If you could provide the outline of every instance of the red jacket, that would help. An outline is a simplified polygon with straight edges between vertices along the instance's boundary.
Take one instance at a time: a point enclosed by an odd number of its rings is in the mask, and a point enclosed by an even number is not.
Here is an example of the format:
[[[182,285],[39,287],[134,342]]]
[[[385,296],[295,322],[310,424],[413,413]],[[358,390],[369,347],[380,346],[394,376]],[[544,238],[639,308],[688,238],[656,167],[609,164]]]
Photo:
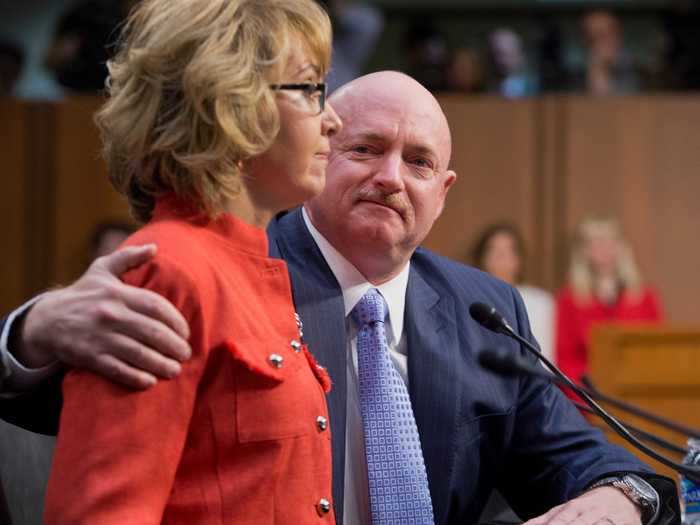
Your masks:
[[[45,522],[51,524],[251,524],[291,524],[334,523],[333,510],[324,513],[318,502],[331,499],[331,441],[324,390],[329,388],[328,376],[296,342],[299,338],[285,262],[268,258],[266,233],[225,214],[214,223],[195,216],[171,199],[158,204],[154,219],[126,242],[130,245],[157,242],[159,251],[153,261],[125,275],[125,282],[153,290],[171,300],[189,322],[193,354],[176,379],[162,381],[146,391],[129,391],[86,371],[70,371],[64,382],[64,407],[46,501]]]
[[[661,309],[655,293],[650,289],[643,289],[640,296],[632,296],[623,292],[617,303],[613,305],[607,305],[594,298],[584,303],[579,302],[570,288],[566,287],[557,294],[556,314],[555,355],[557,363],[562,370],[577,382],[588,372],[588,353],[590,330],[593,325],[604,323],[656,322],[662,319]]]

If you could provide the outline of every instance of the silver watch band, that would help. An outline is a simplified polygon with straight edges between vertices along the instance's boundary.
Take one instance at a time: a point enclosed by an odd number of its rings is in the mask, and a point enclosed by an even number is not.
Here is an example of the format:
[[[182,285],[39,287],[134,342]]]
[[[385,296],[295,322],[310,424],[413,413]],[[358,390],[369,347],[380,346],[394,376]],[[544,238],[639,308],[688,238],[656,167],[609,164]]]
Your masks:
[[[603,486],[613,486],[618,489],[634,503],[640,508],[642,515],[642,521],[643,525],[649,525],[653,524],[658,516],[660,508],[660,499],[655,489],[646,481],[638,475],[629,473],[622,475],[605,477],[593,483],[588,489],[589,490]]]

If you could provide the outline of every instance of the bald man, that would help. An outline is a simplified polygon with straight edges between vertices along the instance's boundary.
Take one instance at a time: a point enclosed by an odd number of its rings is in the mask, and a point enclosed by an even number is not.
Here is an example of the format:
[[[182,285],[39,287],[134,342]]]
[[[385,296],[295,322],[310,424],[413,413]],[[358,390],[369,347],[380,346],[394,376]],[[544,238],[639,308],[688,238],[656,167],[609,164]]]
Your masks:
[[[364,76],[339,89],[331,99],[345,126],[332,139],[326,187],[320,196],[275,221],[269,229],[271,252],[288,262],[296,307],[304,323],[304,338],[320,363],[327,367],[335,384],[328,398],[333,434],[334,502],[339,523],[366,524],[379,521],[374,493],[369,488],[376,467],[367,465],[368,445],[358,367],[358,334],[362,329],[351,312],[369,291],[376,290],[386,306],[385,343],[393,369],[410,395],[409,417],[416,424],[420,444],[417,463],[427,474],[427,487],[434,523],[459,524],[476,522],[492,489],[498,488],[519,515],[537,525],[547,523],[649,523],[659,516],[672,520],[678,508],[672,481],[657,476],[626,452],[607,443],[551,384],[532,378],[500,378],[478,368],[476,354],[484,348],[506,346],[526,359],[531,359],[519,346],[478,326],[467,313],[472,301],[493,304],[523,336],[532,339],[522,300],[512,287],[481,272],[435,255],[419,246],[442,211],[447,193],[458,176],[449,169],[451,138],[446,119],[434,97],[411,78],[393,71]],[[147,387],[158,371],[138,364],[163,356],[139,321],[150,316],[141,308],[115,330],[89,320],[78,323],[84,337],[100,338],[99,356],[121,362],[125,376],[137,369],[129,384]],[[69,355],[67,362],[76,360],[63,341],[77,336],[73,330],[61,330],[61,303],[76,293],[70,287],[38,301],[24,316],[24,326],[15,330],[15,353],[35,367],[49,363],[52,355]],[[129,289],[104,274],[111,296],[72,302],[75,317],[79,303],[88,313],[97,300],[102,311],[130,312],[140,290]],[[169,341],[184,332],[173,318],[164,322],[149,320],[151,329],[167,330]],[[186,352],[182,343],[166,351],[168,361]],[[138,349],[139,359],[120,358],[128,345]],[[149,297],[153,311],[169,311],[158,299]],[[397,486],[396,502],[407,492],[406,486]],[[626,481],[644,489],[623,491]],[[38,334],[52,326],[52,340]],[[41,306],[47,300],[54,301],[50,312]],[[119,341],[118,349],[112,352],[110,341]],[[34,419],[46,417],[35,411]]]

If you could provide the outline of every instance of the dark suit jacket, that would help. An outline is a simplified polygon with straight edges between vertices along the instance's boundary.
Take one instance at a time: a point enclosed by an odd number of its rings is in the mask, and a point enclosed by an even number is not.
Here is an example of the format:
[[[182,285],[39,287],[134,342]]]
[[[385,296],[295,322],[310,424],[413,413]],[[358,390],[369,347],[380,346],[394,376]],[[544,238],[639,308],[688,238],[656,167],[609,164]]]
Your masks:
[[[472,302],[481,301],[494,305],[523,336],[532,338],[522,300],[513,288],[479,271],[418,248],[412,259],[406,302],[405,325],[408,348],[410,394],[422,443],[437,524],[463,524],[476,522],[491,490],[498,487],[521,517],[532,517],[575,496],[601,476],[619,472],[639,472],[652,482],[661,496],[664,512],[659,524],[679,523],[678,499],[673,481],[650,474],[648,468],[620,448],[608,444],[597,430],[592,429],[562,394],[549,383],[535,379],[498,377],[479,368],[475,356],[483,348],[507,347],[531,360],[524,350],[506,338],[487,331],[472,321],[467,310]],[[303,319],[305,339],[320,363],[327,367],[335,385],[328,398],[333,435],[333,489],[338,523],[342,523],[345,456],[346,368],[346,345],[342,293],[334,277],[305,226],[299,209],[274,220],[269,229],[271,255],[286,258],[291,276],[296,307]],[[26,397],[0,401],[0,417],[29,428],[47,432],[55,429],[60,393],[54,384],[48,384],[43,391]]]
[[[424,454],[436,521],[441,524],[463,524],[477,521],[492,489],[498,488],[521,517],[533,517],[581,493],[589,484],[608,473],[628,471],[649,473],[649,469],[624,450],[606,443],[600,432],[592,428],[559,390],[547,381],[524,378],[501,378],[479,368],[476,358],[479,350],[504,346],[534,362],[533,356],[505,337],[487,331],[471,319],[467,309],[476,300],[495,306],[521,335],[532,339],[524,306],[517,292],[510,286],[478,271],[419,248],[412,258],[406,301],[405,326],[408,350],[409,389]],[[342,291],[303,222],[299,209],[278,218],[269,229],[271,249],[287,261],[292,281],[295,305],[304,323],[304,338],[320,363],[328,368],[334,383],[329,399],[333,441],[334,496],[338,520],[342,524],[346,418],[346,343]],[[669,480],[662,490],[674,490]],[[668,505],[674,506],[674,497],[670,497]]]

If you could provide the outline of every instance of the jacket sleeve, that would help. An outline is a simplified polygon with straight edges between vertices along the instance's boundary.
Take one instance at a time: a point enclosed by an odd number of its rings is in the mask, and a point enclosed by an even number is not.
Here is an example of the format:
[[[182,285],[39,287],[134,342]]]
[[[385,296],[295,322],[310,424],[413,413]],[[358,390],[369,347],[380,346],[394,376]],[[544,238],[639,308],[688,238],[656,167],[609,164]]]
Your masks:
[[[87,371],[70,371],[63,383],[64,403],[53,466],[48,485],[44,518],[46,524],[113,524],[136,523],[145,525],[161,523],[163,512],[171,490],[188,431],[197,389],[206,359],[202,306],[196,285],[184,269],[158,255],[154,260],[126,274],[124,280],[130,284],[150,289],[165,296],[181,311],[191,327],[192,358],[183,364],[181,373],[176,379],[159,381],[154,387],[143,391],[130,391]]]
[[[9,354],[10,332],[13,322],[26,306],[33,304],[33,299],[0,321],[0,418],[12,424],[33,432],[50,435],[56,435],[61,405],[61,397],[60,386],[63,375],[62,370],[59,366],[52,366],[52,372],[42,375],[40,381],[38,378],[32,379],[36,384],[20,392],[14,392],[9,375],[18,373],[17,367],[13,368]]]

